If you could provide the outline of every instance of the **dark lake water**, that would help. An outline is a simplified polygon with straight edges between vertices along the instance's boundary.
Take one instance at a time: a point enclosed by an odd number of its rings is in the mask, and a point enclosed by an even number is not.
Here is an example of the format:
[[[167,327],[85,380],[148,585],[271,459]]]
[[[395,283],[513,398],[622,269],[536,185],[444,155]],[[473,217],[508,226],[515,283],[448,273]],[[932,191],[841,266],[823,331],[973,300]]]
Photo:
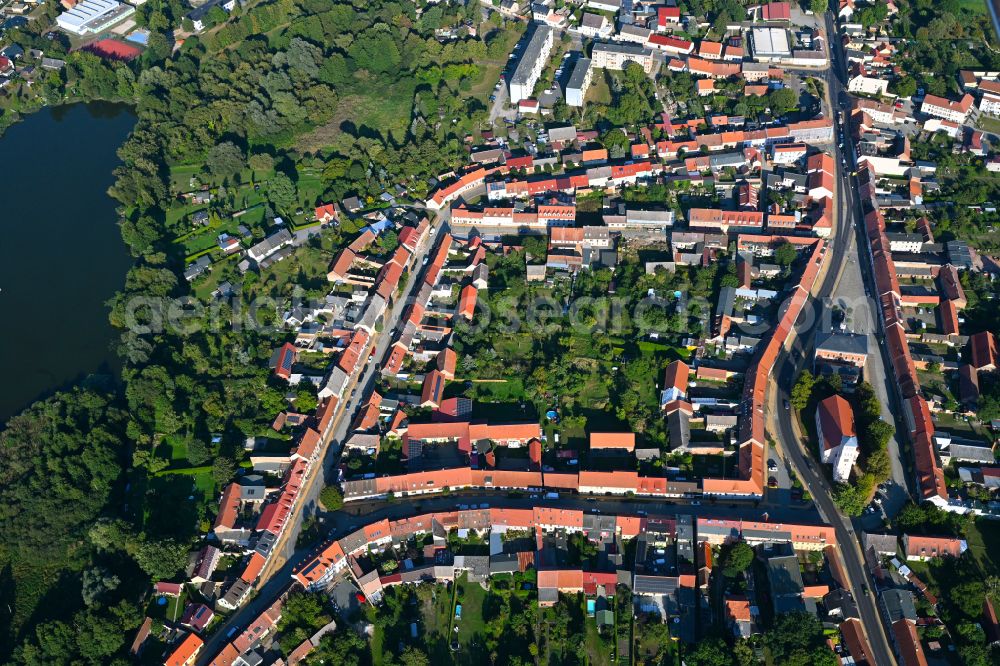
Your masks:
[[[120,162],[115,153],[136,122],[128,106],[96,103],[47,109],[30,116],[0,136],[0,164],[4,165],[0,201],[0,424],[36,400],[91,373],[117,374],[119,367],[110,345],[116,334],[108,322],[106,302],[121,286],[131,261],[116,224],[115,202],[105,193],[113,181],[112,171]]]

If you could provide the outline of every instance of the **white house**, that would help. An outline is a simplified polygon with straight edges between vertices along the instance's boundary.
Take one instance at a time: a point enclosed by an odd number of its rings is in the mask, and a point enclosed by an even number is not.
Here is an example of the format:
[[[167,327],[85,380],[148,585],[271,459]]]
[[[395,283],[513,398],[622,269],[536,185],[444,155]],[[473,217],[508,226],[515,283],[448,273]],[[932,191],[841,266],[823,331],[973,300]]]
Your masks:
[[[509,82],[509,91],[511,104],[517,104],[520,100],[532,97],[535,84],[536,84],[548,60],[554,41],[554,33],[551,27],[545,26],[538,26],[530,39],[518,64]]]
[[[832,465],[832,474],[835,481],[846,482],[850,475],[851,470],[859,455],[858,443],[852,410],[847,400],[837,394],[820,402],[817,409],[816,420],[816,430],[819,437],[823,463]]]

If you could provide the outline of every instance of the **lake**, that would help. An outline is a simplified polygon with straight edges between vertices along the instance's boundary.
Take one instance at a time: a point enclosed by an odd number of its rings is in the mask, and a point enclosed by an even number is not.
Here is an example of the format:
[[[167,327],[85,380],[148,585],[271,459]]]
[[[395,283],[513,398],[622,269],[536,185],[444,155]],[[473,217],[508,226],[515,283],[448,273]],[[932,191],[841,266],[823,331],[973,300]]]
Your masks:
[[[120,367],[110,344],[118,336],[109,323],[106,302],[122,285],[131,260],[120,237],[114,201],[105,193],[113,181],[112,170],[121,163],[115,154],[130,132],[136,119],[128,106],[92,102],[42,110],[8,129],[0,139],[0,162],[4,167],[0,213],[0,375],[0,425],[37,399],[95,372],[117,375]]]

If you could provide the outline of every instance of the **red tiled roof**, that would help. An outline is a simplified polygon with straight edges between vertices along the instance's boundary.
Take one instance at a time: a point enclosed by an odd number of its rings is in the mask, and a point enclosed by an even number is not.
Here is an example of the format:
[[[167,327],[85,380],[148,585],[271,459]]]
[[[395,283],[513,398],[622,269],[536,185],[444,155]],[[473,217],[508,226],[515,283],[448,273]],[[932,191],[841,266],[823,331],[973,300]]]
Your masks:
[[[820,434],[822,439],[821,446],[826,450],[840,446],[845,437],[850,438],[856,436],[853,412],[849,402],[840,395],[833,395],[820,402],[817,408],[821,430]]]
[[[690,368],[684,361],[676,360],[666,366],[663,389],[675,388],[686,395],[688,386],[688,380],[690,372]]]
[[[248,583],[252,584],[260,574],[267,560],[258,552],[254,552],[251,557],[247,565],[241,575],[241,579]]]
[[[691,53],[694,48],[693,43],[689,41],[664,35],[652,34],[648,39],[647,44],[656,48],[663,50],[672,51],[682,53]]]
[[[238,483],[231,483],[226,487],[221,500],[218,514],[213,525],[213,529],[224,528],[231,528],[235,526],[240,504],[240,498],[241,492]]]
[[[474,314],[477,300],[478,290],[476,287],[470,284],[465,286],[461,291],[458,312],[467,319],[472,319]]]
[[[591,449],[624,449],[630,451],[634,450],[635,446],[635,433],[629,432],[591,432],[589,438]]]
[[[583,586],[583,574],[582,570],[576,569],[561,569],[557,570],[540,570],[537,574],[537,583],[540,588],[553,588],[570,591],[581,590]]]
[[[864,633],[860,621],[856,618],[849,618],[840,624],[840,630],[843,642],[854,661],[857,666],[877,666],[872,654],[872,650]]]
[[[195,634],[189,633],[184,639],[171,653],[165,661],[165,666],[186,666],[193,663],[194,659],[204,645],[204,641]]]
[[[978,370],[984,369],[989,369],[997,365],[997,345],[995,335],[990,331],[982,331],[972,335],[969,340],[970,354],[970,364]]]
[[[913,535],[903,535],[904,553],[909,557],[938,557],[945,556],[960,557],[965,548],[965,544],[962,540],[955,538]]]
[[[430,404],[439,405],[443,397],[444,386],[446,381],[442,374],[439,370],[435,369],[425,375],[421,397],[421,405]]]
[[[771,2],[762,6],[762,11],[761,15],[763,20],[768,21],[790,21],[790,2]]]
[[[902,666],[927,666],[927,661],[923,651],[920,639],[917,633],[915,623],[901,618],[892,624],[892,631],[901,659]]]
[[[727,618],[734,622],[739,621],[751,621],[750,602],[744,597],[733,597],[725,599],[725,609]]]

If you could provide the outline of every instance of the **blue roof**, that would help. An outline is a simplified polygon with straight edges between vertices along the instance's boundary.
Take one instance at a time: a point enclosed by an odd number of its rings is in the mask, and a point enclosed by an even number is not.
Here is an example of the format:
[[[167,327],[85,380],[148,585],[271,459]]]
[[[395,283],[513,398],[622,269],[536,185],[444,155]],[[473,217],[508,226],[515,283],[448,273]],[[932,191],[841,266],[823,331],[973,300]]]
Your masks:
[[[377,222],[371,224],[366,227],[366,229],[377,235],[393,227],[394,223],[388,219],[384,219],[384,220]]]

